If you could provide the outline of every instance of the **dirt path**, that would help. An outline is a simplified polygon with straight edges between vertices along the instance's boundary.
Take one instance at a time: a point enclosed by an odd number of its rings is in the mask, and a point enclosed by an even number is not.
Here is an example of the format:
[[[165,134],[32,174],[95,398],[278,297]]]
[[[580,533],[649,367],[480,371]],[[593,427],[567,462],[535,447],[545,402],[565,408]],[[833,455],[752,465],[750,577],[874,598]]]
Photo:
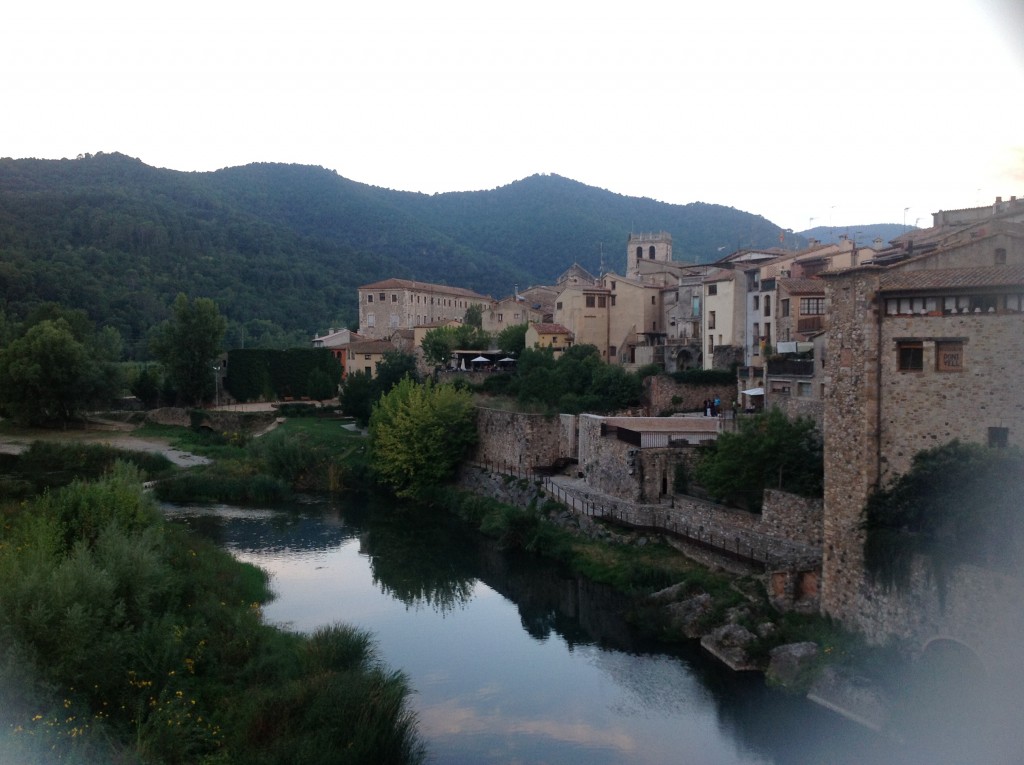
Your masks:
[[[186,467],[210,463],[210,459],[174,448],[165,440],[157,438],[140,438],[132,435],[133,426],[123,423],[99,422],[92,425],[87,429],[71,430],[22,429],[8,426],[0,434],[0,453],[19,454],[27,449],[33,441],[43,441],[65,443],[89,443],[102,444],[126,450],[161,453],[178,466]]]

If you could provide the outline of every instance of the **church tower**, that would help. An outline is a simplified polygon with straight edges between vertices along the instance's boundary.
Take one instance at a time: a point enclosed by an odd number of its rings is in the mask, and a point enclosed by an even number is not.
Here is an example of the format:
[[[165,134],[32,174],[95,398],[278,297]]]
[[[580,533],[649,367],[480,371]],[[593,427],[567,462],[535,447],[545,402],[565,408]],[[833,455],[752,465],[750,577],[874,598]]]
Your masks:
[[[669,233],[663,231],[654,233],[630,233],[627,245],[627,277],[638,278],[642,271],[641,263],[666,263],[672,261],[672,239]]]

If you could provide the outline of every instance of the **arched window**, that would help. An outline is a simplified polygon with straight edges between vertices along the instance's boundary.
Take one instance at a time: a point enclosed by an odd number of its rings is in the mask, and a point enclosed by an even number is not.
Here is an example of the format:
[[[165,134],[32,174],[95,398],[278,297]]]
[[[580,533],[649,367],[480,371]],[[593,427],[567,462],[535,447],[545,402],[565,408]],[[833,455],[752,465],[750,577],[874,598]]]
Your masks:
[[[638,260],[642,259],[643,257],[643,250],[642,246],[638,246],[636,252],[636,256]]]
[[[649,248],[649,259],[655,259],[655,246],[651,245]]]

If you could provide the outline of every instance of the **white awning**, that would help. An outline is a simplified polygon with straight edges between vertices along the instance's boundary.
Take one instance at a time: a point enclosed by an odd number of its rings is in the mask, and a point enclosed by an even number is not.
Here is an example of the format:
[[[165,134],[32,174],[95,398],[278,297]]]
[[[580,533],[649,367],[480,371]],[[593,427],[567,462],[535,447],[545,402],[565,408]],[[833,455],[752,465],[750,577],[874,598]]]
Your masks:
[[[743,394],[753,396],[760,396],[764,395],[764,387],[758,387],[742,391]]]

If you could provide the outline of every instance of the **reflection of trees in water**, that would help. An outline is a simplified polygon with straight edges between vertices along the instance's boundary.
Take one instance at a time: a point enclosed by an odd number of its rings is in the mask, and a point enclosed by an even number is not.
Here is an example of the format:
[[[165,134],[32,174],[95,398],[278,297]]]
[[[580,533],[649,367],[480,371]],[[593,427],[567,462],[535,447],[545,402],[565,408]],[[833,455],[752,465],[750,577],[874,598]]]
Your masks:
[[[360,539],[360,551],[369,556],[373,581],[389,594],[409,607],[427,606],[442,614],[464,607],[472,598],[476,580],[475,576],[477,543],[472,534],[459,525],[425,515],[423,510],[398,510],[372,514]]]
[[[358,528],[347,524],[339,507],[331,503],[298,502],[284,509],[246,509],[221,505],[189,507],[165,506],[165,515],[171,520],[182,523],[195,532],[226,549],[247,553],[280,553],[284,551],[316,552],[334,549],[358,534]]]

